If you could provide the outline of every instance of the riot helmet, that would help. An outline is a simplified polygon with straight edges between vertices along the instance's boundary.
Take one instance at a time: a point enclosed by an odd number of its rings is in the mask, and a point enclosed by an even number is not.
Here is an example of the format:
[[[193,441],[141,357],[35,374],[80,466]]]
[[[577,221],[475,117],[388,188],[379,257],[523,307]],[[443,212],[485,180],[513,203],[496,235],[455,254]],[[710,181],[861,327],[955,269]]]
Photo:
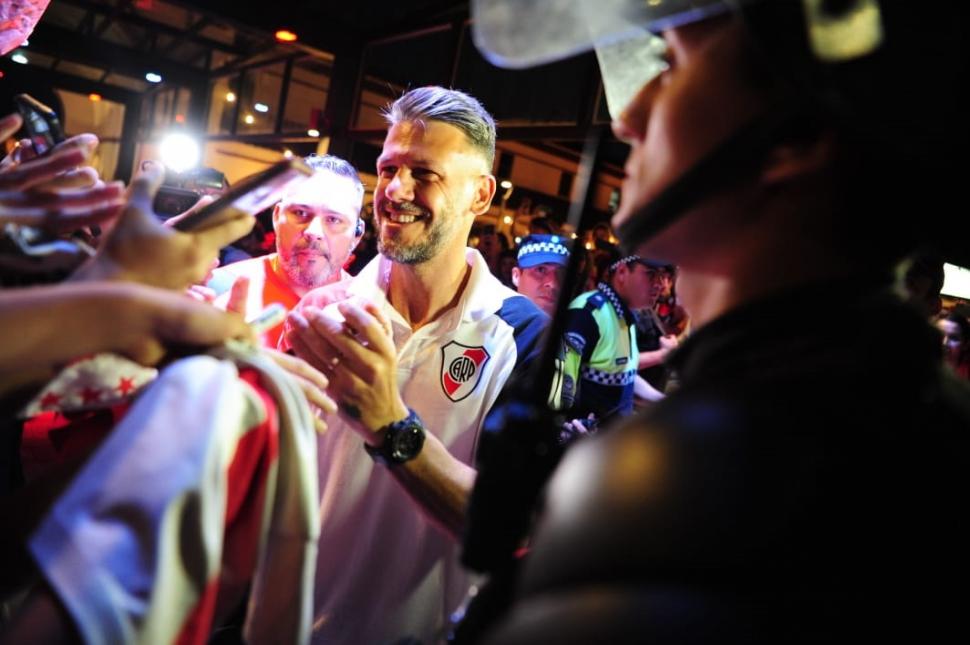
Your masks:
[[[925,237],[940,241],[934,233],[955,222],[947,203],[959,169],[951,161],[964,151],[966,140],[958,84],[966,74],[966,58],[959,17],[949,14],[943,21],[923,3],[880,0],[530,0],[473,0],[474,40],[485,57],[498,66],[520,68],[549,62],[595,49],[611,114],[616,119],[629,99],[665,69],[663,31],[719,17],[734,16],[742,23],[754,57],[780,90],[770,108],[726,138],[637,213],[615,224],[623,242],[633,246],[659,233],[694,206],[726,186],[750,178],[778,139],[808,126],[833,128],[859,153],[840,213],[853,233],[851,244],[866,238],[883,249],[882,260],[896,258]],[[906,219],[890,222],[886,208],[907,210]],[[942,237],[944,252],[954,235]]]

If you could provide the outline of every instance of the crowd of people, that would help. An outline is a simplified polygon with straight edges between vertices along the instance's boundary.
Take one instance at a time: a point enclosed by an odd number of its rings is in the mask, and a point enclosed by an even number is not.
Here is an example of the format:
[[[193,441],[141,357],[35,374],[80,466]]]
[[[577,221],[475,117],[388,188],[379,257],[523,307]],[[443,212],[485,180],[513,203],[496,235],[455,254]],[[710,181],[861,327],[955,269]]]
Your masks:
[[[9,642],[248,641],[347,643],[487,642],[802,641],[943,635],[959,623],[968,563],[960,513],[970,425],[970,322],[959,307],[942,312],[936,260],[892,282],[900,261],[939,231],[927,221],[873,234],[886,208],[922,204],[941,173],[934,127],[956,123],[903,102],[885,121],[870,121],[908,57],[926,54],[897,45],[910,14],[882,2],[880,36],[856,53],[822,55],[784,30],[828,25],[782,4],[754,1],[674,16],[649,8],[644,20],[665,33],[665,71],[636,89],[612,128],[631,148],[620,205],[611,223],[591,230],[588,247],[543,218],[516,244],[481,226],[495,195],[496,124],[485,106],[469,93],[440,87],[412,88],[388,105],[370,222],[362,217],[364,185],[352,164],[329,154],[305,159],[313,174],[285,190],[271,212],[275,252],[212,268],[221,249],[250,232],[255,220],[241,211],[192,233],[174,226],[213,200],[205,196],[187,212],[164,222],[151,209],[165,169],[148,160],[128,185],[103,180],[87,163],[99,142],[80,133],[40,155],[15,114],[0,119],[0,139],[14,141],[0,165],[0,220],[7,236],[40,235],[33,248],[67,245],[63,280],[0,288],[0,398],[4,405],[2,473],[4,639]],[[557,419],[567,440],[532,529],[513,554],[515,577],[488,597],[503,596],[475,633],[455,629],[456,613],[481,581],[460,562],[479,471],[494,454],[481,450],[483,426],[499,424],[512,389],[531,379],[547,344],[558,349],[555,386],[536,381],[528,392],[541,416]],[[536,51],[531,40],[523,58],[537,64],[590,43]],[[517,32],[501,15],[477,17],[486,52],[488,29]],[[367,235],[376,241],[376,255],[355,265],[354,251]],[[576,253],[584,254],[580,279],[567,285],[565,267]],[[514,20],[542,31],[542,3]],[[559,326],[553,324],[560,298],[569,300]]]

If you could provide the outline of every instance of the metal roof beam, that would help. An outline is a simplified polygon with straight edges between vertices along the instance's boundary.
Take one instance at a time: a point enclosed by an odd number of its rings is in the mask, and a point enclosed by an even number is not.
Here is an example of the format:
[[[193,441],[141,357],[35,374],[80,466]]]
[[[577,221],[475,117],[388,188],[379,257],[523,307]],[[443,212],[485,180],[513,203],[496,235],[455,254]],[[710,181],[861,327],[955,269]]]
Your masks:
[[[116,4],[111,12],[107,14],[100,24],[93,31],[93,35],[100,38],[104,32],[111,26],[111,24],[129,10],[133,0],[117,0]]]
[[[205,87],[208,79],[204,72],[169,61],[135,50],[101,40],[92,42],[90,38],[71,30],[40,23],[31,37],[31,49],[49,55],[102,69],[112,69],[120,73],[141,79],[147,71],[155,71],[161,74],[165,80],[187,87]]]
[[[119,21],[126,22],[145,29],[165,34],[178,39],[184,34],[184,30],[159,22],[154,21],[134,13],[128,13],[118,17]],[[216,49],[239,56],[248,55],[248,50],[233,44],[228,44],[197,35],[187,37],[190,41],[202,46]],[[113,8],[107,5],[97,4],[84,0],[58,0],[76,6],[101,15],[110,15]]]

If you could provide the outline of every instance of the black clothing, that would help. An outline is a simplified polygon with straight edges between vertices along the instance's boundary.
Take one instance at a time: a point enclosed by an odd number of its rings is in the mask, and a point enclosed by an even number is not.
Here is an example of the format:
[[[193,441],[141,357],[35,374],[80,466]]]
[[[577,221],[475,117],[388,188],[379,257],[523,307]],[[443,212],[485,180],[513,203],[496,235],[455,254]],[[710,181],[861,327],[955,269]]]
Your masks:
[[[801,288],[735,310],[699,330],[670,358],[681,377],[681,388],[653,408],[568,452],[551,485],[547,512],[526,563],[517,614],[493,642],[525,642],[526,634],[551,642],[627,642],[840,641],[873,642],[900,635],[929,643],[959,627],[968,598],[970,536],[965,519],[970,468],[970,389],[943,371],[939,335],[887,288],[840,283]]]
[[[661,348],[660,338],[664,335],[664,330],[659,326],[663,323],[648,308],[634,312],[636,322],[637,344],[639,352],[655,351]],[[665,392],[668,380],[668,367],[663,363],[638,370],[639,375],[660,392]]]

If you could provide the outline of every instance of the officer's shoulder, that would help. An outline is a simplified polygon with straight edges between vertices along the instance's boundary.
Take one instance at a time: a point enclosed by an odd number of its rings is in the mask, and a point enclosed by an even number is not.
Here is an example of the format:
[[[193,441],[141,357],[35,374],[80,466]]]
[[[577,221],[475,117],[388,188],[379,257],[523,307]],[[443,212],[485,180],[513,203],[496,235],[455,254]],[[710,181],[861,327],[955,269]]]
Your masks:
[[[592,311],[600,309],[606,304],[607,300],[601,292],[594,290],[579,295],[570,304],[570,309],[583,309],[588,311]]]
[[[544,327],[548,325],[549,318],[530,298],[512,291],[510,296],[504,299],[499,309],[495,312],[496,316],[512,327],[516,329],[532,326],[539,326]]]
[[[708,517],[718,517],[717,508],[735,509],[745,497],[738,486],[713,487],[692,485],[696,481],[735,482],[737,470],[736,451],[719,449],[724,441],[716,442],[714,451],[704,446],[705,432],[690,432],[691,422],[680,423],[677,417],[651,414],[633,417],[600,431],[599,435],[576,442],[567,453],[549,483],[544,515],[530,552],[530,563],[521,580],[524,590],[550,589],[577,579],[604,580],[628,570],[635,564],[648,566],[680,548],[671,536],[698,534],[687,549],[699,545],[706,547],[716,523],[707,524]],[[684,508],[701,509],[694,513],[683,513]],[[658,533],[657,526],[667,527]]]

